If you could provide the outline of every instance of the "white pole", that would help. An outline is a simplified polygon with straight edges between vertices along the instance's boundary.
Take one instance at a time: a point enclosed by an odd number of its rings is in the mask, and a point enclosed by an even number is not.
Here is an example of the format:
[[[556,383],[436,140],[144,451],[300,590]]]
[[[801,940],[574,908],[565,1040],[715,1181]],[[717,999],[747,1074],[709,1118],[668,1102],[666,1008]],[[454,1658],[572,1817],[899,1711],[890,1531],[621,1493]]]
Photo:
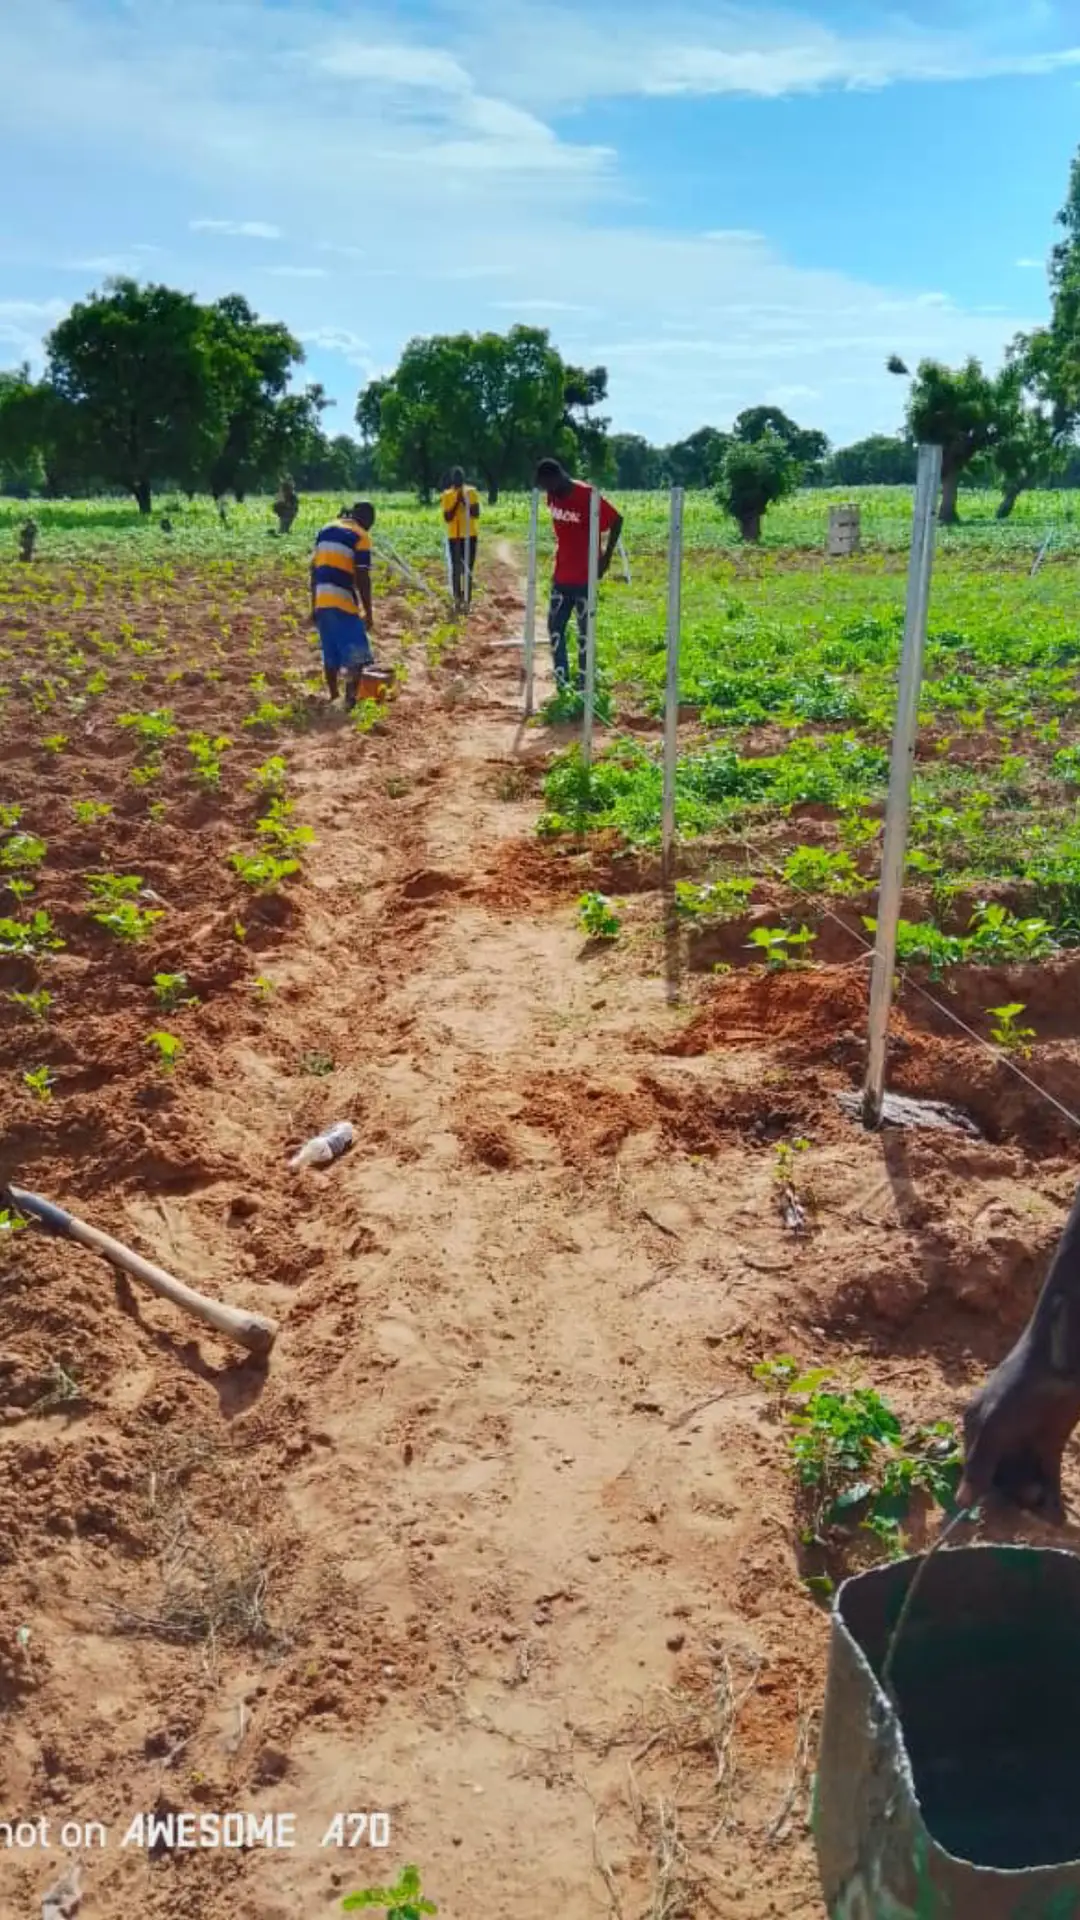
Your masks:
[[[1053,541],[1055,531],[1051,530],[1047,535],[1038,552],[1031,570],[1031,578],[1038,572]]]
[[[537,582],[537,556],[539,492],[534,489],[531,495],[530,508],[524,626],[524,714],[526,718],[532,716],[534,704],[534,673]]]
[[[678,736],[679,676],[679,654],[681,619],[682,541],[684,490],[677,486],[671,493],[669,549],[667,617],[667,665],[664,744],[662,869],[664,884],[669,885],[674,873],[675,841],[675,786]]]
[[[919,448],[916,492],[909,565],[906,614],[901,658],[877,918],[876,942],[872,974],[867,1067],[863,1100],[863,1122],[868,1129],[880,1126],[884,1102],[887,1037],[895,962],[896,938],[904,875],[911,785],[917,736],[919,698],[927,627],[938,496],[941,482],[942,448],[924,445]]]
[[[449,533],[444,533],[444,552],[447,580],[447,589],[449,596],[453,599],[453,582],[452,559]]]
[[[588,580],[586,618],[586,664],[581,752],[583,764],[587,772],[591,766],[596,673],[596,616],[598,581],[600,494],[598,487],[593,485],[590,492]]]
[[[387,540],[383,538],[377,542],[372,538],[373,551],[388,558],[413,585],[434,599],[439,600],[440,596],[433,590],[429,584],[404,562]]]
[[[631,569],[621,534],[618,543],[618,552],[623,565],[625,581],[628,585],[632,583]]]

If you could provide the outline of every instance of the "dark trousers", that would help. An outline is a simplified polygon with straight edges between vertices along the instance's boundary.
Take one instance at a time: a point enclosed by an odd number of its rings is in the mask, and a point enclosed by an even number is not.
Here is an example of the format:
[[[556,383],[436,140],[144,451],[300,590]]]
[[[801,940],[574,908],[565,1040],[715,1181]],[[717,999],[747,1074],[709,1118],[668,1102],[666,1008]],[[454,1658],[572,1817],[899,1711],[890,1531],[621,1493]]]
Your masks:
[[[568,650],[568,629],[572,614],[576,617],[578,669],[577,683],[580,691],[585,687],[588,590],[588,586],[568,586],[555,583],[552,587],[548,613],[548,631],[552,652],[556,682],[560,689],[568,688],[570,677]]]
[[[451,538],[449,542],[451,559],[452,581],[452,589],[455,602],[460,604],[466,599],[463,580],[464,540]],[[475,576],[478,544],[478,539],[475,535],[470,537],[468,562],[469,574],[469,596],[470,600]]]

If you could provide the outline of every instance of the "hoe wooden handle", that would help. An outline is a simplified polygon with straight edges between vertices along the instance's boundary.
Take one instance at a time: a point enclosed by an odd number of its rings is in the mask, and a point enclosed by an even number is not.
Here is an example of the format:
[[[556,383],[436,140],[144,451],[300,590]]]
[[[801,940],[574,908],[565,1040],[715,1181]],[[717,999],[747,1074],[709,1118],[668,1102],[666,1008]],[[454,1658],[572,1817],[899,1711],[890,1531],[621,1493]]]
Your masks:
[[[30,1192],[11,1186],[5,1192],[15,1209],[40,1222],[49,1232],[77,1241],[135,1279],[140,1280],[154,1292],[261,1359],[270,1353],[279,1330],[277,1321],[225,1305],[200,1294],[163,1269],[146,1260],[110,1236],[80,1220],[50,1202]]]

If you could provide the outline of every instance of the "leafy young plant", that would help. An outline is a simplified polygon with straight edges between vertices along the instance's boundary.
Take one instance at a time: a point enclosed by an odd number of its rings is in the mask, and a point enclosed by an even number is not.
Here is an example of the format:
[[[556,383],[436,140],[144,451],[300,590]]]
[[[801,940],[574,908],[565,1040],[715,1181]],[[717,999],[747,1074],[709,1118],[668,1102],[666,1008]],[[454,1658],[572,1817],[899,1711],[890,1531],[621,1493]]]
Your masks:
[[[143,747],[158,748],[177,733],[173,712],[169,709],[162,709],[144,713],[130,713],[119,716],[119,726],[134,733]]]
[[[1008,1052],[1016,1052],[1029,1059],[1031,1053],[1030,1042],[1036,1038],[1035,1028],[1018,1026],[1018,1018],[1025,1010],[1024,1003],[1015,1003],[986,1009],[999,1023],[991,1028],[992,1037],[1002,1049]]]
[[[602,941],[612,941],[617,938],[621,924],[620,919],[606,896],[597,892],[586,892],[578,898],[578,924],[582,931],[592,939]]]
[[[422,1920],[422,1916],[438,1914],[438,1905],[422,1896],[419,1869],[414,1865],[407,1865],[403,1870],[396,1885],[389,1888],[371,1888],[346,1896],[342,1903],[344,1911],[375,1910],[383,1912],[388,1920]]]
[[[35,836],[27,833],[15,833],[0,850],[0,866],[9,871],[19,871],[39,865],[44,861],[48,850],[46,842]]]
[[[200,1003],[197,997],[188,994],[188,976],[182,972],[172,974],[159,972],[155,976],[152,989],[153,995],[159,1006],[166,1012],[171,1012],[181,1008],[197,1007]]]
[[[170,1074],[174,1071],[184,1051],[184,1045],[181,1039],[165,1031],[150,1032],[145,1043],[156,1051],[159,1065],[163,1073]]]
[[[789,1453],[809,1510],[804,1542],[823,1544],[823,1533],[857,1523],[895,1553],[903,1547],[900,1523],[918,1491],[946,1509],[954,1503],[963,1460],[958,1435],[949,1421],[907,1431],[896,1414],[874,1389],[829,1387],[829,1370],[800,1371],[789,1355],[755,1367],[753,1374],[776,1393],[789,1433]]]
[[[17,827],[22,817],[23,808],[16,804],[5,804],[0,804],[0,831],[10,831]]]
[[[65,943],[56,933],[50,915],[44,909],[38,909],[27,921],[18,921],[8,918],[0,918],[0,954],[19,956],[30,956],[63,950]]]
[[[236,851],[230,855],[230,862],[242,881],[254,891],[273,891],[287,878],[300,871],[300,862],[295,859],[281,859],[269,853],[249,855]]]
[[[754,928],[746,945],[761,952],[769,971],[784,971],[796,964],[796,958],[791,954],[790,948],[809,948],[817,937],[804,924],[798,932],[782,928]]]
[[[42,1024],[46,1021],[48,1010],[53,1002],[53,996],[46,989],[38,989],[28,992],[13,991],[5,995],[10,1004],[28,1013],[35,1022]]]
[[[33,1070],[23,1072],[23,1082],[36,1099],[43,1104],[50,1102],[52,1098],[52,1088],[56,1078],[47,1066],[41,1066]]]
[[[77,822],[82,825],[91,825],[110,816],[113,810],[111,804],[98,801],[73,801],[72,812]]]
[[[677,915],[683,918],[722,921],[738,917],[746,908],[755,886],[752,878],[733,877],[700,884],[689,881],[675,881],[675,903]]]
[[[189,735],[187,745],[188,751],[195,763],[195,775],[200,784],[213,789],[220,786],[222,771],[221,755],[232,745],[231,738],[222,735],[212,738],[205,733],[196,731]]]
[[[821,893],[839,896],[849,895],[862,889],[865,884],[850,855],[846,852],[832,853],[825,849],[801,846],[790,855],[784,865],[784,877],[790,885],[800,891],[815,894]]]

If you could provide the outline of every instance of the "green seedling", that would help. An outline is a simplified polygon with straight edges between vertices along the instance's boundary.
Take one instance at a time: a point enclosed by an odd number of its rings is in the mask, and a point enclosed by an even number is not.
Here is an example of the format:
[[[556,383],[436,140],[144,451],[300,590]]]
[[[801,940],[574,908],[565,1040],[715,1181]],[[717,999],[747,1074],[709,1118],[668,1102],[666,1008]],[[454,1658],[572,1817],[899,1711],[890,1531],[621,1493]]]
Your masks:
[[[195,778],[205,787],[215,789],[220,786],[222,771],[221,755],[233,744],[228,736],[211,737],[202,732],[194,732],[188,737],[187,748],[195,764]]]
[[[26,1229],[29,1225],[29,1221],[15,1209],[0,1206],[0,1234],[8,1233],[13,1235]]]
[[[256,769],[251,785],[269,794],[283,794],[287,777],[287,763],[284,757],[277,755],[271,757]]]
[[[383,1912],[388,1920],[422,1920],[422,1916],[438,1914],[438,1906],[422,1895],[419,1871],[415,1865],[406,1865],[395,1887],[387,1888],[371,1888],[346,1896],[342,1903],[344,1911],[374,1910]]]
[[[252,981],[252,988],[259,1000],[265,1003],[272,997],[276,990],[275,983],[264,975],[259,975]]]
[[[244,884],[256,892],[267,892],[275,890],[283,881],[300,871],[300,862],[295,859],[281,859],[269,853],[250,855],[237,851],[230,854],[230,862]]]
[[[178,733],[172,709],[162,709],[144,713],[131,713],[119,716],[119,726],[134,733],[142,747],[149,748],[158,748]]]
[[[155,1050],[161,1071],[165,1074],[173,1073],[184,1051],[183,1041],[166,1031],[154,1031],[147,1036],[146,1045]]]
[[[270,729],[284,725],[290,719],[290,709],[264,699],[253,713],[249,714],[243,721],[244,727],[249,729],[262,728]]]
[[[174,974],[160,973],[155,975],[152,990],[154,998],[159,1006],[166,1012],[172,1012],[180,1009],[197,1007],[200,1003],[198,997],[188,994],[188,977],[184,972]]]
[[[758,950],[765,960],[767,968],[771,971],[785,971],[798,963],[790,949],[807,949],[816,939],[816,935],[803,925],[798,932],[780,928],[754,928],[747,943],[750,948]]]
[[[147,937],[154,925],[164,917],[162,910],[140,909],[129,902],[92,913],[92,919],[119,941],[129,944],[137,944]]]
[[[1005,1052],[1018,1053],[1025,1058],[1031,1058],[1031,1043],[1036,1037],[1035,1028],[1018,1026],[1018,1018],[1025,1010],[1025,1003],[1011,1003],[1004,1006],[988,1008],[987,1012],[999,1022],[991,1028],[992,1037]]]
[[[52,1088],[55,1083],[55,1077],[47,1066],[41,1066],[31,1071],[24,1072],[22,1077],[25,1085],[38,1101],[44,1105],[52,1100]]]
[[[75,801],[72,806],[73,815],[78,824],[86,826],[92,825],[110,816],[113,811],[111,804],[92,800],[90,801]]]
[[[48,850],[46,841],[27,833],[15,833],[0,849],[0,867],[7,871],[18,871],[37,866],[43,862]]]
[[[614,941],[618,936],[621,925],[620,917],[613,909],[612,904],[606,896],[597,892],[586,892],[579,897],[577,909],[579,927],[590,939],[600,941]]]
[[[916,1493],[922,1492],[944,1509],[954,1505],[962,1464],[962,1453],[955,1428],[947,1421],[907,1432],[896,1414],[874,1389],[830,1387],[831,1374],[819,1370],[801,1371],[789,1355],[754,1368],[754,1375],[776,1395],[789,1431],[789,1453],[806,1508],[803,1544],[826,1545],[827,1535],[857,1524],[894,1554],[904,1549],[900,1524]]]
[[[7,832],[16,828],[21,820],[23,811],[22,807],[16,804],[0,804],[0,831]]]
[[[370,698],[359,699],[352,713],[351,722],[354,731],[362,735],[373,733],[385,719],[386,703]]]
[[[36,1023],[44,1024],[53,1001],[53,996],[46,989],[37,989],[30,992],[11,991],[5,996],[10,1004],[29,1014]]]
[[[69,743],[68,736],[58,733],[43,738],[42,743],[43,748],[52,755],[58,755],[62,753]]]
[[[34,956],[63,950],[65,943],[56,933],[49,914],[44,909],[39,909],[26,921],[16,921],[9,918],[0,918],[0,953],[17,957]]]
[[[750,878],[737,877],[698,884],[690,881],[675,881],[675,900],[676,912],[680,917],[693,920],[725,921],[737,917],[745,911],[756,883]]]
[[[813,894],[825,894],[841,897],[860,891],[865,884],[849,853],[831,853],[824,849],[802,846],[794,851],[786,860],[783,871],[785,880],[798,891]]]
[[[11,877],[5,883],[7,891],[13,895],[18,902],[30,897],[35,891],[35,883],[24,877]]]

